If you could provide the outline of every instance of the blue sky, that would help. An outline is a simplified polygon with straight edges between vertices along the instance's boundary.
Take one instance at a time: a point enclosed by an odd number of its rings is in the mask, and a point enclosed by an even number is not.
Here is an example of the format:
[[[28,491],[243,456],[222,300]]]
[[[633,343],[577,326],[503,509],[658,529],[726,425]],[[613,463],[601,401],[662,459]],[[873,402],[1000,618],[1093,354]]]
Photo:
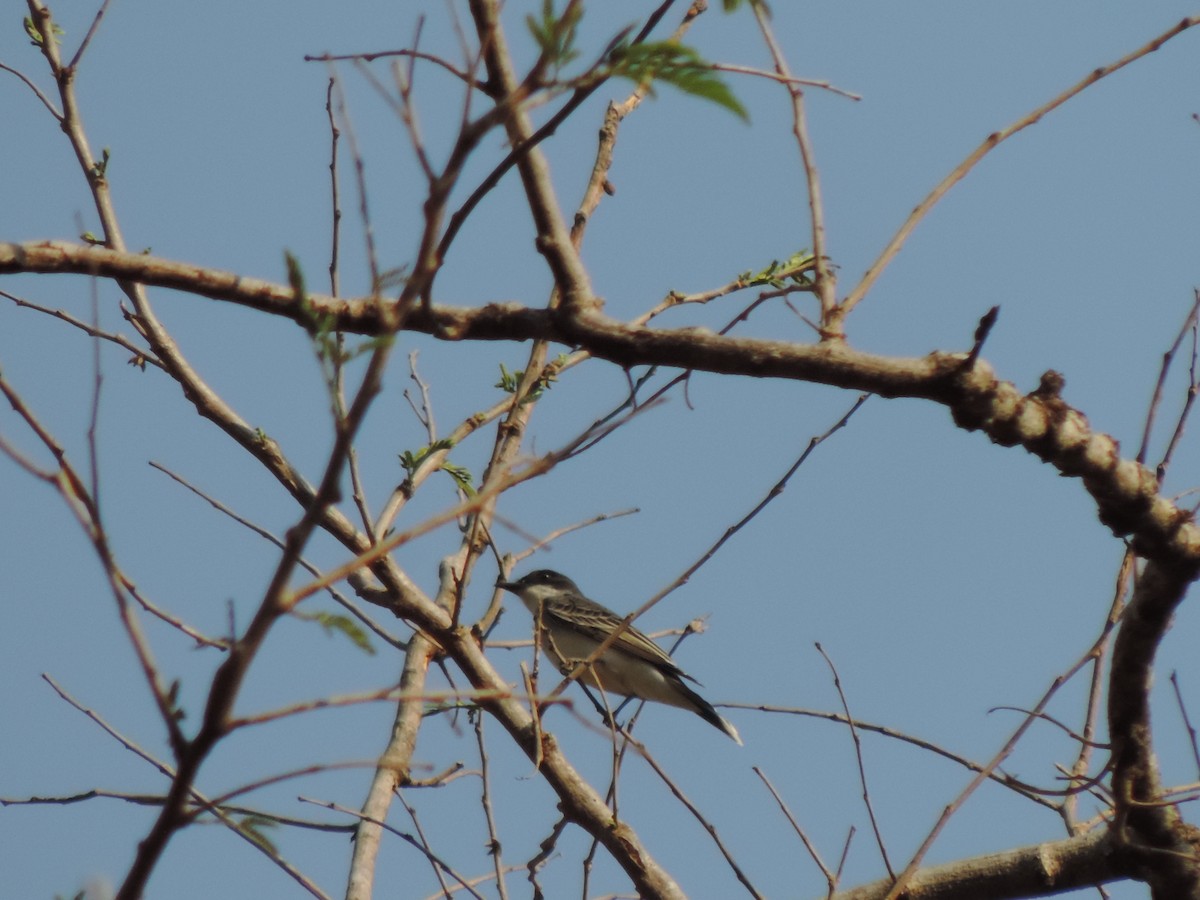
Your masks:
[[[640,622],[648,632],[709,614],[709,631],[686,642],[677,657],[713,701],[840,709],[817,640],[836,662],[854,714],[985,760],[1019,719],[992,706],[1029,706],[1099,633],[1121,551],[1083,490],[1027,454],[958,430],[941,407],[874,398],[794,476],[786,492],[690,581]],[[998,303],[1002,311],[984,352],[1001,376],[1030,391],[1048,367],[1066,375],[1065,398],[1134,454],[1161,356],[1181,324],[1197,282],[1197,34],[1187,33],[1087,92],[993,153],[934,210],[847,324],[853,345],[905,357],[967,347],[979,316]],[[416,4],[174,3],[117,0],[80,70],[79,91],[94,148],[111,148],[110,179],[130,248],[283,282],[285,250],[297,255],[317,290],[329,257],[328,129],[323,106],[327,68],[303,55],[399,48],[413,33]],[[848,292],[911,208],[986,136],[1196,11],[1182,4],[875,2],[776,4],[776,30],[794,71],[863,95],[861,103],[813,90],[808,105],[842,295]],[[642,510],[568,536],[534,561],[570,574],[591,597],[625,612],[670,582],[774,485],[812,436],[825,431],[855,399],[832,388],[703,375],[589,453],[507,496],[500,511],[525,533],[499,529],[501,549],[603,512]],[[809,245],[806,202],[784,91],[762,79],[730,78],[752,122],[665,87],[622,125],[609,197],[591,222],[583,254],[610,314],[631,318],[671,291],[704,291]],[[0,796],[61,795],[96,787],[154,793],[163,780],[52,693],[43,672],[154,754],[169,754],[90,549],[56,496],[1,457]],[[120,562],[147,595],[212,634],[246,622],[276,560],[271,548],[148,466],[157,460],[278,534],[298,516],[276,484],[183,402],[172,383],[104,346],[99,438],[104,511]],[[883,874],[868,831],[847,732],[816,720],[733,709],[744,749],[679,710],[648,708],[637,731],[718,828],[765,895],[816,896],[823,883],[750,768],[763,768],[828,860],[855,826],[847,883]],[[326,401],[308,340],[287,324],[209,301],[157,290],[156,307],[202,375],[314,479],[331,442]],[[69,896],[90,878],[120,879],[153,812],[102,799],[80,805],[0,808],[0,868],[14,897]],[[0,72],[0,240],[67,239],[96,226],[83,180],[56,125],[17,78]],[[363,470],[375,507],[402,476],[396,455],[425,442],[404,398],[407,353],[415,350],[443,430],[497,400],[498,364],[520,368],[524,346],[446,344],[404,335],[360,445]],[[77,461],[85,461],[94,348],[79,332],[0,301],[0,366]],[[515,178],[506,179],[473,218],[450,253],[436,299],[462,305],[509,299],[540,306],[550,285]],[[374,758],[386,738],[391,711],[383,704],[317,714],[237,735],[203,769],[199,787],[212,794],[288,767]],[[385,648],[370,658],[305,622],[285,622],[267,644],[238,709],[245,712],[387,685],[401,662]],[[401,125],[350,65],[338,69],[368,173],[373,223],[385,267],[411,258],[423,186]],[[963,771],[897,741],[867,736],[864,750],[877,813],[894,859],[904,861],[967,779]],[[205,827],[175,838],[150,887],[156,898],[299,896],[293,883],[225,830]],[[738,887],[699,828],[643,765],[627,765],[621,810],[693,897],[731,896]],[[1064,836],[1055,816],[999,789],[983,789],[933,848],[934,862]],[[488,722],[505,861],[523,864],[554,823],[548,791]],[[534,451],[553,449],[624,399],[625,373],[601,362],[571,371],[541,402],[528,433]],[[465,778],[437,791],[408,791],[435,848],[471,875],[486,870],[477,778]],[[1198,778],[1166,677],[1177,670],[1185,697],[1200,698],[1193,612],[1185,605],[1159,659],[1158,751],[1171,784]],[[573,210],[588,174],[604,103],[627,92],[619,83],[595,95],[546,147],[563,205]],[[765,68],[770,63],[749,14],[709,11],[687,37],[706,58]],[[252,796],[260,807],[338,822],[296,794],[357,806],[371,771],[334,771]],[[216,659],[152,622],[146,629],[194,724]],[[278,845],[329,893],[340,895],[349,851],[344,837],[280,830]],[[443,152],[462,100],[453,79],[422,66],[415,94],[431,153]],[[92,287],[84,278],[4,277],[0,289],[89,318]],[[386,843],[377,884],[391,896],[424,897],[437,888],[423,859],[398,841]],[[1071,743],[1044,725],[1015,756],[1009,770],[1044,785],[1074,756]],[[476,752],[467,722],[429,724],[416,755],[434,771]],[[547,717],[584,773],[604,783],[608,744],[561,712]],[[0,28],[0,60],[52,88],[14,5]],[[458,535],[450,528],[403,548],[398,558],[428,591]],[[345,293],[367,289],[349,172],[343,174]],[[582,42],[593,51],[646,6],[616,1],[588,10]],[[549,892],[575,892],[585,841],[569,831],[543,880]],[[741,332],[809,341],[805,325],[778,308],[751,319]],[[1198,482],[1196,440],[1185,438],[1164,490],[1178,494]],[[740,307],[735,300],[664,316],[663,324],[723,325]],[[454,55],[446,5],[432,4],[422,46]],[[1187,383],[1181,371],[1169,384],[1151,459],[1158,458]],[[412,508],[410,523],[453,500],[449,479],[434,480]],[[115,286],[95,286],[102,324],[127,333]],[[541,5],[509,3],[507,27],[520,61],[531,60],[521,15]],[[629,890],[624,876],[602,860],[592,878],[593,895]],[[483,433],[452,456],[478,475],[491,443]],[[1072,682],[1051,710],[1077,726],[1084,687]],[[468,597],[472,612],[486,607],[495,568],[481,564]],[[511,602],[495,637],[527,637],[528,615]],[[56,9],[73,49],[92,13]],[[5,407],[0,433],[36,456],[30,437]],[[325,567],[344,560],[342,550],[318,538],[308,556]],[[492,138],[464,180],[479,179],[504,148]],[[516,681],[527,651],[496,651],[497,664]],[[1123,885],[1114,898],[1144,897],[1142,886]]]

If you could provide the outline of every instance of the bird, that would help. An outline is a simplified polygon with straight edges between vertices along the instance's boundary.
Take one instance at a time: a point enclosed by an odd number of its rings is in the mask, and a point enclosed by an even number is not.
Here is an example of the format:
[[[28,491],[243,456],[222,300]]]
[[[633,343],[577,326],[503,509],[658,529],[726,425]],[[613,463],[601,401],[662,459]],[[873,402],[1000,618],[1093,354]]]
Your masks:
[[[586,597],[571,578],[551,570],[538,569],[513,582],[498,580],[496,586],[517,595],[543,627],[542,650],[564,674],[568,674],[578,663],[587,659],[622,622],[623,618],[604,606]],[[693,712],[741,745],[742,741],[735,727],[718,713],[713,706],[684,682],[696,680],[684,672],[667,653],[642,632],[630,624],[581,678],[587,684],[618,695],[663,703]]]

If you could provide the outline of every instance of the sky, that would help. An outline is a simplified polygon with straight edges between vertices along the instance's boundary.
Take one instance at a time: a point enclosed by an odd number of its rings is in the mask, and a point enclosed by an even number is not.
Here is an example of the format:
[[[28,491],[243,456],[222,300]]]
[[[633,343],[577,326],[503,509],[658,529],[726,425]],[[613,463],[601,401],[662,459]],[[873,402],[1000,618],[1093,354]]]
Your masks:
[[[639,621],[647,632],[709,618],[676,654],[713,702],[841,711],[825,650],[856,717],[929,740],[976,761],[993,755],[1029,705],[1092,643],[1105,618],[1122,549],[1082,488],[1026,453],[956,429],[945,409],[921,401],[872,399],[801,467],[782,493],[687,583]],[[993,152],[933,210],[846,325],[853,347],[899,357],[967,348],[981,314],[1001,307],[983,356],[1024,392],[1050,367],[1066,376],[1065,399],[1134,455],[1160,364],[1191,303],[1198,278],[1199,31],[1186,33],[1087,91]],[[424,186],[403,126],[355,66],[305,62],[304,56],[395,49],[410,43],[422,5],[373,2],[158,3],[115,0],[79,70],[78,91],[93,148],[108,148],[115,204],[130,248],[283,283],[285,251],[299,259],[314,290],[325,290],[331,232],[326,80],[336,72],[364,164],[375,240],[385,269],[411,260]],[[815,88],[806,95],[840,295],[850,291],[914,205],[984,138],[1197,11],[1183,4],[890,2],[775,4],[775,30],[795,72],[862,96],[859,102]],[[625,613],[669,584],[769,491],[800,453],[854,404],[854,394],[818,386],[699,374],[590,452],[503,499],[500,550],[599,515],[639,510],[569,534],[525,564],[568,573],[589,596]],[[727,77],[750,120],[665,86],[622,124],[607,197],[590,224],[582,255],[610,315],[631,319],[669,293],[708,290],[809,246],[807,199],[784,90],[763,78]],[[0,456],[0,797],[63,796],[95,788],[158,793],[164,779],[53,692],[44,675],[152,755],[170,754],[91,549],[55,493]],[[246,624],[277,560],[271,547],[148,464],[162,464],[277,535],[299,516],[277,484],[194,411],[165,377],[127,365],[128,352],[103,345],[97,440],[103,511],[121,566],[148,596],[212,635]],[[799,715],[724,708],[746,742],[741,749],[688,713],[656,706],[643,712],[636,730],[767,897],[820,896],[825,884],[752,768],[769,777],[826,860],[836,860],[852,826],[846,885],[883,875],[846,729]],[[309,341],[287,323],[203,299],[154,290],[156,308],[200,373],[315,481],[331,444],[328,403]],[[254,793],[249,804],[318,821],[348,821],[297,796],[357,808],[392,721],[389,706],[377,703],[292,719],[235,734],[202,769],[198,787],[214,795],[265,775],[316,764],[357,763]],[[155,812],[101,798],[72,805],[0,806],[0,868],[12,897],[49,897],[119,882]],[[520,369],[528,348],[514,344],[460,345],[403,334],[359,446],[365,484],[375,509],[403,475],[396,457],[427,442],[405,398],[412,352],[442,431],[498,400],[499,365]],[[62,133],[25,84],[0,71],[0,240],[70,239],[97,227],[84,182]],[[80,465],[86,463],[96,347],[68,325],[0,299],[0,368]],[[467,223],[437,283],[439,303],[545,302],[550,284],[516,178],[507,177]],[[379,641],[372,656],[309,622],[287,621],[267,643],[237,708],[245,713],[387,686],[402,660]],[[865,734],[862,751],[875,812],[893,863],[903,864],[970,777],[963,769],[899,741]],[[299,887],[222,827],[196,827],[176,836],[149,885],[152,898],[303,896]],[[620,810],[691,897],[731,897],[741,890],[706,835],[643,763],[626,763]],[[934,863],[1065,836],[1058,817],[1001,789],[985,787],[956,815],[929,855]],[[489,720],[492,784],[505,861],[521,867],[554,825],[553,798]],[[1193,639],[1200,622],[1186,602],[1158,659],[1157,748],[1169,784],[1200,779],[1169,683],[1174,672],[1194,718],[1200,684]],[[530,453],[557,448],[625,399],[627,374],[602,362],[568,372],[539,405],[528,432]],[[433,847],[469,875],[487,871],[477,776],[405,794]],[[597,92],[545,147],[562,205],[573,210],[589,174],[605,103],[629,92],[618,82]],[[128,335],[116,286],[63,276],[3,277],[0,289],[100,323]],[[194,727],[218,656],[151,621],[146,632]],[[726,16],[715,3],[686,38],[707,59],[767,69],[770,60],[747,9]],[[271,839],[330,895],[342,894],[349,849],[345,835],[274,828]],[[463,106],[457,83],[433,66],[418,67],[414,96],[429,152],[440,159]],[[466,716],[429,722],[416,751],[424,772],[479,763]],[[386,840],[378,895],[419,898],[438,891],[427,862],[400,840]],[[1007,770],[1044,786],[1075,756],[1072,742],[1044,723],[1012,758]],[[578,768],[603,787],[610,760],[607,739],[560,710],[546,716]],[[354,296],[369,286],[351,173],[343,169],[342,291]],[[0,61],[53,92],[15,3],[0,23]],[[450,527],[400,549],[396,558],[428,592],[459,535]],[[648,5],[618,0],[589,7],[580,39],[585,60]],[[587,841],[569,829],[541,880],[550,896],[576,896]],[[808,342],[812,334],[795,314],[773,305],[738,332]],[[1149,459],[1161,456],[1187,388],[1186,358],[1168,380]],[[428,4],[421,47],[454,58],[453,4]],[[732,298],[663,316],[662,325],[724,325],[745,301]],[[1179,495],[1200,478],[1195,436],[1185,435],[1163,490]],[[504,21],[520,65],[533,59],[523,17],[542,4],[508,2]],[[443,475],[421,491],[404,526],[452,503],[454,486]],[[1087,686],[1071,681],[1050,711],[1078,728]],[[8,408],[0,409],[0,435],[40,461],[46,458]],[[76,47],[94,8],[61,3],[64,47]],[[589,895],[629,894],[626,876],[600,858]],[[492,442],[486,429],[451,455],[478,477]],[[511,598],[494,638],[528,638],[528,614]],[[469,613],[486,608],[496,567],[482,562],[467,596]],[[463,177],[474,185],[505,149],[493,135]],[[496,665],[516,683],[529,650],[494,650]],[[341,549],[318,537],[307,554],[324,568],[345,560]],[[1132,883],[1111,889],[1116,900],[1148,896]],[[521,870],[509,877],[510,896],[528,895]],[[396,806],[392,824],[411,832],[413,822]]]

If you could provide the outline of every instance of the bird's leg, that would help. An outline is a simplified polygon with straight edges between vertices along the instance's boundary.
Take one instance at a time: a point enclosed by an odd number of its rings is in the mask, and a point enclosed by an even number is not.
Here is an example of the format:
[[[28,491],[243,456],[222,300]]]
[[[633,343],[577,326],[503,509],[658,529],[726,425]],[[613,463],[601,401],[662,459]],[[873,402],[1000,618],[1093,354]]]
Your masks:
[[[580,677],[575,679],[598,712],[605,727],[621,728],[616,719],[617,715],[632,698],[625,698],[615,710],[611,710],[607,703],[602,699],[598,700],[592,692],[589,681],[602,687],[603,683],[593,665],[588,665],[587,677]],[[579,664],[586,661],[582,659],[567,658],[558,647],[547,629],[541,635],[546,644],[546,650],[557,663],[560,673],[565,676],[569,676]]]
[[[585,694],[592,703],[600,717],[605,727],[612,727],[614,722],[606,705],[602,700],[596,698],[589,686],[582,681],[578,682]]]

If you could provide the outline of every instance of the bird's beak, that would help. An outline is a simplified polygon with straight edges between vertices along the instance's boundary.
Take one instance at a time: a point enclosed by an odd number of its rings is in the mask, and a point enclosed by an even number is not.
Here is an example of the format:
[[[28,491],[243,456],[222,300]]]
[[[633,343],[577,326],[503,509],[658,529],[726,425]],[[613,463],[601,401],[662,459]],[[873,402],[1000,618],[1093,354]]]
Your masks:
[[[517,584],[500,579],[495,583],[495,587],[512,592],[517,592]]]

